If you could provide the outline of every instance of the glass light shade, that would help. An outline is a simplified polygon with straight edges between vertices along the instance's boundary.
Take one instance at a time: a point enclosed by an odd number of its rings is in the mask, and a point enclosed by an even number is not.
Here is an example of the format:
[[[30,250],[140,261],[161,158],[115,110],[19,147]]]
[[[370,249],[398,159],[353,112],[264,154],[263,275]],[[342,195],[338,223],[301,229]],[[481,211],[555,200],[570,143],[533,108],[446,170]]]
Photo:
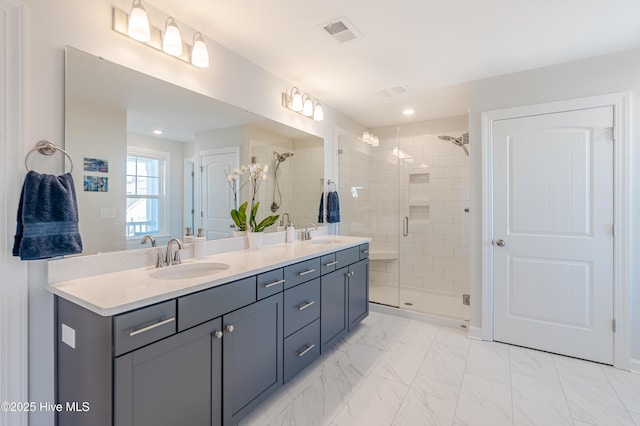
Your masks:
[[[128,35],[132,38],[139,41],[146,42],[151,39],[149,21],[145,10],[140,1],[134,2],[128,21]]]
[[[175,56],[179,56],[182,55],[182,41],[179,29],[174,19],[172,17],[168,18],[163,38],[163,51],[168,54]]]
[[[304,99],[302,111],[302,114],[310,118],[313,114],[313,109],[312,100],[305,94],[306,99]]]
[[[371,145],[375,147],[379,146],[379,139],[378,137],[374,135],[372,139],[373,139]]]
[[[296,88],[294,94],[293,92],[291,107],[292,110],[298,112],[302,111],[303,107],[303,103],[302,96],[299,91]]]
[[[201,68],[207,68],[209,65],[209,57],[207,47],[202,35],[199,32],[195,34],[193,48],[191,58],[191,63],[195,66]]]
[[[322,107],[320,103],[316,101],[313,111],[313,119],[317,121],[322,121],[324,117],[323,116],[323,111]]]

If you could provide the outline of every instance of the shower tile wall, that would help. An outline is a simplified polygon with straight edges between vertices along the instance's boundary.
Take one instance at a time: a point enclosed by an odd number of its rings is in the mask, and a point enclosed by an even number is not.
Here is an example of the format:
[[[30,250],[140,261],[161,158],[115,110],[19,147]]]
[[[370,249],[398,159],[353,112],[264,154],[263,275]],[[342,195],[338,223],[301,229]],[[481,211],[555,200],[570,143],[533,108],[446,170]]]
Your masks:
[[[469,191],[469,160],[461,149],[432,135],[408,137],[394,138],[380,140],[380,147],[368,146],[352,136],[341,136],[339,140],[339,165],[341,202],[343,213],[341,233],[352,235],[371,236],[373,240],[371,247],[371,286],[397,286],[399,268],[401,285],[420,289],[429,293],[457,295],[469,292],[469,214],[463,210],[468,207]],[[402,238],[402,219],[409,216],[409,235]],[[351,195],[351,187],[363,186],[356,199]],[[461,131],[447,133],[453,136],[462,135]]]
[[[291,187],[291,218],[294,219],[294,226],[298,228],[302,228],[311,223],[318,223],[318,216],[320,197],[323,191],[324,159],[324,149],[323,144],[315,140],[310,141],[300,140],[295,140],[291,146],[295,154],[291,159],[291,182],[296,182]]]

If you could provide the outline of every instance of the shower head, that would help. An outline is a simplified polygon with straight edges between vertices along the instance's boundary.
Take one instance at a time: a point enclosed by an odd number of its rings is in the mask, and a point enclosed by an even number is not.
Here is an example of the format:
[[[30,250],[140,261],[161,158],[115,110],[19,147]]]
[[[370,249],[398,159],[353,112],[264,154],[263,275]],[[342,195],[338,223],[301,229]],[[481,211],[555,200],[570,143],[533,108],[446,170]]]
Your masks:
[[[457,146],[462,148],[466,155],[469,156],[469,152],[468,147],[464,146],[469,144],[468,133],[464,133],[464,134],[457,138],[450,136],[446,135],[438,136],[441,140],[449,141],[450,142]]]
[[[284,154],[280,154],[275,151],[273,152],[274,158],[274,162],[280,163],[286,160],[286,158],[292,157],[294,154],[292,151],[283,153]]]

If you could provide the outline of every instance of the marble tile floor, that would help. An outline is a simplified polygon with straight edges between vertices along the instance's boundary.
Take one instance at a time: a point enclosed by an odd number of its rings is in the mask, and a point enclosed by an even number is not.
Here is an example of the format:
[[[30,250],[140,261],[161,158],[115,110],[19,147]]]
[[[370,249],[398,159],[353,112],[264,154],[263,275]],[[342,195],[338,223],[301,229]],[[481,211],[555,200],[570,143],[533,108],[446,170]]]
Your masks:
[[[504,344],[471,340],[466,337],[466,331],[372,311],[367,319],[345,339],[317,360],[241,421],[242,426],[290,425],[363,426],[477,425],[486,426],[511,425],[515,426],[598,425],[608,426],[633,425],[640,426],[640,375],[599,364]]]

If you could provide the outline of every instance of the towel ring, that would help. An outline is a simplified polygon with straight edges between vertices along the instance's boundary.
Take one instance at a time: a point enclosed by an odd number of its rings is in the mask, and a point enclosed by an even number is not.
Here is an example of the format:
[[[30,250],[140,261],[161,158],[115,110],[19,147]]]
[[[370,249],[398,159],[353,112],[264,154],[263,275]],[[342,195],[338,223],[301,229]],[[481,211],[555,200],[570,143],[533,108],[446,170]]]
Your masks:
[[[58,147],[53,143],[46,140],[42,140],[37,143],[35,147],[29,151],[25,157],[25,167],[27,171],[32,171],[28,164],[28,160],[31,154],[36,151],[44,155],[51,155],[55,153],[55,151],[59,151],[65,155],[69,159],[70,167],[69,173],[73,172],[73,161],[69,154],[63,149]]]
[[[335,183],[335,182],[330,179],[327,180],[327,185],[329,186],[329,190],[331,190],[331,185],[333,185],[334,192],[335,191],[337,191],[337,187]]]

